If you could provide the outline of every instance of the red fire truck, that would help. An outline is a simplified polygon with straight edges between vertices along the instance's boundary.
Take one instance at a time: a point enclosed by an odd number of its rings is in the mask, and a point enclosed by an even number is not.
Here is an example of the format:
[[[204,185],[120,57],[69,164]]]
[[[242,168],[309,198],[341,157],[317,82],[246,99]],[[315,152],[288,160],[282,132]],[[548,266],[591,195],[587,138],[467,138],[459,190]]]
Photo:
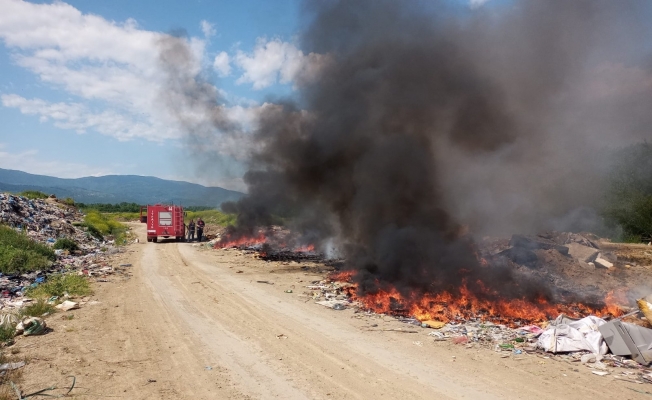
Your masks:
[[[154,204],[156,205],[148,205],[145,207],[141,207],[140,214],[140,223],[147,223],[147,242],[157,242],[158,237],[169,238],[173,238],[178,241],[183,241],[185,237],[184,212],[182,206]],[[146,210],[146,215],[142,212]]]

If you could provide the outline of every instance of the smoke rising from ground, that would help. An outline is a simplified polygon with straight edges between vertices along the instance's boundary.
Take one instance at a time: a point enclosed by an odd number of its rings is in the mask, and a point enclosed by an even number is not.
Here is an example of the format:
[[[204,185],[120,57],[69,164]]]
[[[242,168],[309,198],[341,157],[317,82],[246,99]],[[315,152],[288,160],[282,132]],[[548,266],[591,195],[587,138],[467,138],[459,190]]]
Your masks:
[[[447,3],[388,1],[317,1],[304,3],[305,28],[301,34],[303,51],[329,57],[316,79],[301,83],[295,99],[258,109],[245,179],[250,194],[237,204],[228,205],[226,210],[237,212],[240,232],[250,234],[255,226],[272,223],[275,215],[292,215],[301,230],[318,239],[336,238],[349,264],[359,270],[363,289],[373,290],[387,281],[401,288],[454,289],[464,280],[478,294],[477,278],[493,284],[491,289],[516,296],[551,296],[547,291],[518,280],[498,266],[489,270],[478,263],[470,235],[524,233],[550,228],[569,229],[592,213],[581,211],[596,204],[600,196],[599,177],[604,171],[604,148],[651,136],[644,123],[652,122],[647,114],[652,97],[651,84],[642,90],[637,84],[624,85],[635,76],[650,76],[649,65],[641,64],[650,49],[643,48],[647,17],[651,15],[649,3],[642,1],[519,1],[509,6],[487,7],[471,11]],[[207,117],[211,132],[242,135],[219,113],[219,106],[191,106]],[[207,104],[204,87],[182,82],[183,96]],[[172,61],[171,75],[185,74],[174,57],[163,57]],[[193,129],[189,137],[199,137]]]

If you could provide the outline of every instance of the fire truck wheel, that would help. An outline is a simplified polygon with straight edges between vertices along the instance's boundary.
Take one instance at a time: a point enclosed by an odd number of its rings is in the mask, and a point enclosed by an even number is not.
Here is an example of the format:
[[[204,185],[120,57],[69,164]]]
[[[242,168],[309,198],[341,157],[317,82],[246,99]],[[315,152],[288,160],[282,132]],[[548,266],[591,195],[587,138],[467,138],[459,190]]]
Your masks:
[[[153,237],[152,240],[154,243],[157,243],[157,237]]]
[[[150,237],[147,237],[147,242],[151,242],[152,241]]]

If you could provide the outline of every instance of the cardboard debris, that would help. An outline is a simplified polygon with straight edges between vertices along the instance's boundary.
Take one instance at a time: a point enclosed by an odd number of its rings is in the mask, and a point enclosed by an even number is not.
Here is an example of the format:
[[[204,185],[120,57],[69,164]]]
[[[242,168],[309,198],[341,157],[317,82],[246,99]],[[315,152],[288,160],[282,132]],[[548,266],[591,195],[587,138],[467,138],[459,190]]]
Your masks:
[[[446,325],[446,323],[444,322],[432,320],[428,320],[426,321],[422,321],[422,326],[424,326],[435,329],[440,329]]]
[[[640,310],[644,315],[649,322],[652,323],[652,295],[648,295],[647,297],[637,300],[637,304]]]

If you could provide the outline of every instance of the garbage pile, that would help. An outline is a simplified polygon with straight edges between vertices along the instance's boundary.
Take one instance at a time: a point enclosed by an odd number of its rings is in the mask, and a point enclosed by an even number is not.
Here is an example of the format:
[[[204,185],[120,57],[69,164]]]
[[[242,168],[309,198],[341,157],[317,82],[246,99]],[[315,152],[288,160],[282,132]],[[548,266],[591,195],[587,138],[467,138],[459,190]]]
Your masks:
[[[74,208],[60,203],[54,198],[43,200],[32,200],[25,197],[0,192],[0,223],[26,233],[32,240],[52,246],[60,238],[69,238],[76,242],[79,249],[72,252],[65,250],[54,250],[57,258],[47,270],[9,276],[0,274],[0,309],[9,311],[21,308],[27,300],[23,298],[24,291],[30,287],[35,287],[47,280],[48,275],[66,272],[74,272],[98,278],[99,281],[106,280],[107,275],[120,273],[128,277],[129,273],[125,268],[115,268],[110,265],[109,256],[119,251],[113,240],[100,240],[92,235],[82,227],[74,224],[83,221],[83,214]]]

